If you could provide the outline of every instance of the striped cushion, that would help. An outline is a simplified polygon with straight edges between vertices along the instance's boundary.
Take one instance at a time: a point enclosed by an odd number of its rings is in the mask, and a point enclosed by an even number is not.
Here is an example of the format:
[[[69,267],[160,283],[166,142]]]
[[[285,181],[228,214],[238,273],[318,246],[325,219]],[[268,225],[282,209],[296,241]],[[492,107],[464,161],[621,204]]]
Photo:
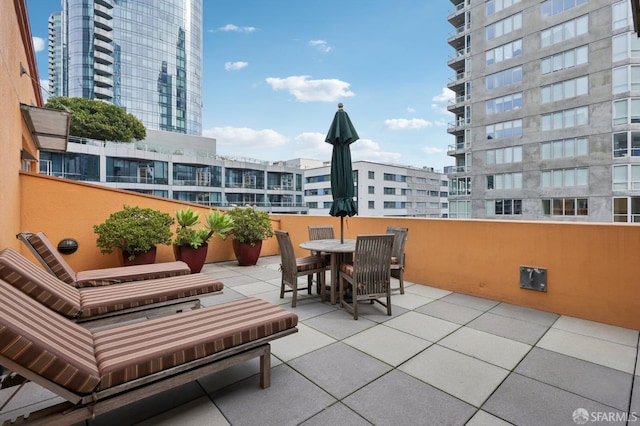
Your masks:
[[[0,278],[38,301],[53,310],[67,317],[76,318],[81,315],[81,303],[80,294],[78,290],[44,271],[12,248],[6,248],[0,252]]]
[[[180,260],[175,262],[166,262],[150,264],[111,268],[82,271],[76,273],[76,279],[75,284],[78,288],[110,285],[125,282],[164,278],[183,275],[187,275],[191,273],[189,266]]]
[[[40,256],[41,258],[59,279],[69,284],[74,285],[76,278],[76,273],[57,250],[43,232],[39,232],[31,235],[27,238],[28,241]]]
[[[298,321],[297,315],[260,299],[246,298],[240,300],[124,326],[94,332],[95,352],[101,377],[100,389],[104,389],[219,352],[223,350],[295,327]]]
[[[346,274],[351,277],[353,277],[354,269],[354,268],[353,264],[349,263],[342,263],[340,266],[340,271],[345,273]]]
[[[92,392],[99,383],[100,378],[94,353],[93,340],[90,332],[67,319],[62,317],[0,279],[0,354],[20,365],[49,380],[74,392],[84,394]]]
[[[79,290],[82,310],[82,318],[87,318],[111,312],[177,299],[196,296],[223,290],[223,284],[205,274],[198,273],[154,280],[149,280],[123,283],[116,286],[108,286],[85,288]]]
[[[298,272],[300,272],[318,269],[324,268],[325,265],[324,260],[321,256],[314,255],[316,256],[308,256],[304,257],[296,258],[296,264]]]

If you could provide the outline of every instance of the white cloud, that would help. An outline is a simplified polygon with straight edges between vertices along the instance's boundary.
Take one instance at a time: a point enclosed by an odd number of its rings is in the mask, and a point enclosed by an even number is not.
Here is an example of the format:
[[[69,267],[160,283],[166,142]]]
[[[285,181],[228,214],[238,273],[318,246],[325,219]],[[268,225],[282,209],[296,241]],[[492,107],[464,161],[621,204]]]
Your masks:
[[[49,80],[47,79],[41,79],[40,82],[41,91],[43,99],[43,102],[46,103],[48,99],[49,95],[50,87]]]
[[[361,139],[351,144],[351,149],[352,161],[371,161],[387,163],[397,163],[401,157],[400,153],[381,151],[379,144],[369,139]]]
[[[415,109],[411,107],[407,107],[407,112],[410,113],[415,113],[416,111]]]
[[[44,50],[46,45],[45,46],[45,41],[43,38],[39,37],[32,37],[35,52],[39,52]]]
[[[240,27],[233,24],[228,24],[224,26],[217,29],[219,30],[217,31],[228,32],[229,32],[252,33],[258,30],[254,27]]]
[[[237,62],[226,62],[225,65],[225,70],[230,71],[232,71],[239,70],[248,66],[248,62],[239,61],[235,61]]]
[[[307,158],[325,161],[329,161],[331,159],[332,145],[325,142],[326,135],[315,132],[304,132],[295,137],[296,149],[293,157],[298,158]]]
[[[440,154],[445,154],[446,152],[446,150],[442,148],[430,146],[425,146],[427,147],[423,147],[422,150],[425,154],[429,155]]]
[[[312,40],[308,42],[309,46],[314,47],[318,50],[323,51],[321,52],[327,53],[333,50],[333,48],[327,44],[328,43],[324,40]]]
[[[308,76],[304,75],[302,76],[291,76],[283,79],[272,77],[267,78],[266,82],[271,86],[273,90],[283,90],[287,91],[295,97],[299,102],[310,102],[314,101],[331,102],[342,98],[354,96],[356,94],[349,90],[350,84],[346,82],[335,79],[310,80]]]
[[[384,124],[385,128],[390,130],[409,129],[417,129],[434,126],[433,123],[423,119],[419,119],[389,119],[385,120]]]
[[[288,138],[272,129],[267,129],[257,130],[248,128],[232,127],[217,127],[203,130],[203,136],[208,137],[215,138],[218,146],[226,146],[241,149],[254,148],[259,149],[282,146],[288,142]],[[252,155],[246,155],[248,158]]]
[[[431,107],[441,113],[451,114],[447,109],[449,101],[455,99],[455,92],[445,87],[444,87],[439,95],[434,96],[432,99],[433,103]]]

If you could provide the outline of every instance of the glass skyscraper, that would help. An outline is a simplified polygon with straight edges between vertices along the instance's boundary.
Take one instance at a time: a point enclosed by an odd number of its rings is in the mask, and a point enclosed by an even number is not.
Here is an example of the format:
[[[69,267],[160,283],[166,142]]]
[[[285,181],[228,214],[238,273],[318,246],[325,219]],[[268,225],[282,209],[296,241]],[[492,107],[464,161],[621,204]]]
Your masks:
[[[52,95],[98,99],[120,106],[140,119],[147,128],[196,135],[201,135],[202,87],[202,0],[62,0],[63,11],[52,14],[49,23],[49,76]]]

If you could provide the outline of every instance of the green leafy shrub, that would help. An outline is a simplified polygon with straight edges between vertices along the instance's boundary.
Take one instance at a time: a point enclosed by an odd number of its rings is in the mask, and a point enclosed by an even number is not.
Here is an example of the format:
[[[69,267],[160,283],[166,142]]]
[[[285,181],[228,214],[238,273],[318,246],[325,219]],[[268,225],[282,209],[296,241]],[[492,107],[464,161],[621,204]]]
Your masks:
[[[242,207],[237,206],[226,212],[224,216],[230,216],[233,222],[233,227],[229,234],[236,240],[242,243],[250,243],[252,246],[255,245],[255,241],[264,240],[273,236],[274,234],[270,218],[267,212],[256,210],[254,206]]]

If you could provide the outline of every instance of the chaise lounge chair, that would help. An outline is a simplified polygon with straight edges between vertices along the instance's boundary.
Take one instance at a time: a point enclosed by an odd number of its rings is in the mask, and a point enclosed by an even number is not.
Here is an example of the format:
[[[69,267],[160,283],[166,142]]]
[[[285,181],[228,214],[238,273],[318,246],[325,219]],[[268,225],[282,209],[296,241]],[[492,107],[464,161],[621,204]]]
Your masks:
[[[66,425],[73,424],[192,381],[209,374],[256,357],[260,356],[260,387],[270,387],[270,341],[297,332],[298,317],[290,312],[260,299],[246,298],[196,310],[97,331],[90,331],[50,310],[0,279],[0,364],[21,376],[55,393],[67,401],[11,420],[17,423]]]
[[[221,282],[201,273],[151,280],[123,283],[116,285],[77,289],[63,282],[40,268],[35,264],[12,248],[6,248],[0,252],[0,278],[52,310],[70,319],[80,322],[91,321],[91,326],[97,326],[96,320],[101,320],[101,325],[124,320],[185,310],[199,307],[199,300],[197,296],[221,291],[224,287]]]
[[[31,233],[23,232],[17,234],[17,238],[24,242],[45,269],[63,281],[78,288],[110,285],[124,282],[163,278],[174,276],[191,274],[191,270],[186,263],[180,261],[157,263],[152,264],[89,270],[76,272],[66,261],[43,232]]]

